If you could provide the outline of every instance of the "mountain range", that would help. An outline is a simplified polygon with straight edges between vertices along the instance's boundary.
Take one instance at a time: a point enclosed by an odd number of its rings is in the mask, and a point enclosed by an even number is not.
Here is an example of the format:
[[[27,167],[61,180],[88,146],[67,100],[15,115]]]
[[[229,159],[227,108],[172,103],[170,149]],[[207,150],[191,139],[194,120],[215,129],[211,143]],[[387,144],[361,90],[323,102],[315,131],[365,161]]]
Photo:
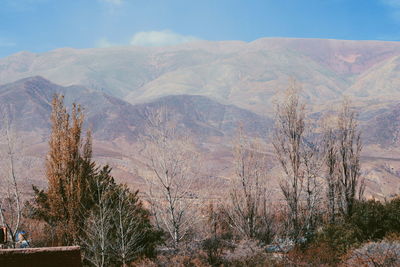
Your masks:
[[[63,48],[39,54],[22,52],[0,59],[0,107],[8,111],[16,128],[29,137],[29,148],[26,153],[43,159],[46,149],[52,98],[55,93],[63,94],[68,105],[74,102],[80,103],[85,109],[87,127],[93,130],[95,141],[95,154],[99,161],[112,164],[118,177],[125,181],[134,183],[140,180],[130,163],[141,160],[131,156],[139,143],[138,137],[143,134],[147,119],[146,114],[162,106],[166,106],[179,127],[195,136],[210,161],[216,162],[215,170],[230,165],[229,140],[241,122],[249,134],[267,139],[273,126],[274,106],[293,78],[301,87],[301,94],[306,103],[310,118],[318,118],[334,109],[344,96],[349,97],[359,113],[359,120],[364,142],[363,163],[364,176],[368,178],[369,194],[379,197],[396,193],[400,185],[400,155],[398,145],[400,129],[400,42],[326,40],[313,39],[265,38],[248,43],[237,41],[209,42],[203,41],[167,47],[119,47],[88,49]],[[217,176],[228,175],[223,171],[215,171]]]

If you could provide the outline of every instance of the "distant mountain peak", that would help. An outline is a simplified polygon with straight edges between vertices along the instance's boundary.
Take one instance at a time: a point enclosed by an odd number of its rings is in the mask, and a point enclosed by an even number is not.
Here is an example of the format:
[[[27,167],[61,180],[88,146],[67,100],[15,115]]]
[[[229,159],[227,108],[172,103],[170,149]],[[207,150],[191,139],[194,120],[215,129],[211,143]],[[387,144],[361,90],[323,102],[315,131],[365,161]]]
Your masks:
[[[56,85],[50,81],[39,75],[35,75],[37,76],[33,76],[25,78],[24,78],[15,82],[16,83],[22,83],[26,84],[37,83],[44,83],[54,85]]]
[[[114,47],[107,49],[75,49],[63,48],[39,54],[21,53],[0,60],[0,84],[4,84],[28,77],[40,76],[62,86],[80,85],[76,90],[93,90],[135,104],[153,101],[165,95],[201,95],[225,104],[230,104],[262,115],[273,117],[274,102],[287,87],[291,78],[296,79],[302,88],[301,93],[311,107],[323,108],[333,101],[339,101],[345,94],[366,104],[370,99],[391,99],[400,98],[400,83],[398,77],[400,70],[400,61],[394,60],[400,56],[400,42],[336,40],[332,39],[282,38],[262,38],[251,42],[233,41],[204,41],[169,47]],[[30,82],[45,85],[39,78],[31,78]]]

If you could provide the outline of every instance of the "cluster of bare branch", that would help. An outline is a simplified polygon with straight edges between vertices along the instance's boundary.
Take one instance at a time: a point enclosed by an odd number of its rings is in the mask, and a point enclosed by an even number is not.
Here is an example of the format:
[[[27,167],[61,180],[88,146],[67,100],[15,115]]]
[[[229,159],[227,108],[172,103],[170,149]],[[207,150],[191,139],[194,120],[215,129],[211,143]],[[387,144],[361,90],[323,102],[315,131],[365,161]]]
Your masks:
[[[0,127],[1,131],[0,140],[0,146],[4,147],[0,153],[1,160],[5,165],[3,169],[5,172],[1,174],[1,187],[4,192],[0,192],[7,197],[5,197],[0,199],[0,218],[2,225],[6,227],[11,241],[11,246],[15,247],[17,236],[22,220],[22,206],[19,185],[17,179],[17,171],[16,162],[18,157],[17,144],[20,144],[20,140],[17,141],[18,138],[16,130],[12,126],[10,118],[6,109],[5,109],[0,112],[1,119]]]
[[[276,125],[273,142],[278,161],[284,173],[281,179],[281,189],[288,208],[290,236],[295,239],[313,232],[321,215],[323,195],[322,191],[326,188],[327,208],[330,222],[334,222],[338,212],[342,217],[351,215],[353,206],[356,199],[362,196],[364,188],[364,183],[360,176],[360,161],[361,143],[360,132],[357,127],[356,114],[351,108],[349,102],[345,100],[335,122],[325,123],[321,140],[319,141],[312,132],[308,132],[311,128],[306,122],[305,105],[301,102],[298,89],[294,83],[288,90],[284,101],[277,108]]]
[[[177,248],[179,243],[184,239],[191,229],[196,218],[195,214],[194,205],[196,197],[192,190],[192,185],[198,177],[198,156],[193,143],[189,137],[179,134],[175,124],[169,117],[168,111],[164,108],[160,108],[156,112],[148,113],[147,116],[148,120],[147,135],[143,140],[145,147],[145,157],[147,160],[147,166],[150,171],[145,176],[148,186],[148,198],[157,225],[168,233],[173,242],[173,246]]]
[[[289,211],[288,225],[291,237],[295,239],[300,236],[302,227],[301,212],[302,205],[301,198],[304,188],[304,184],[306,175],[304,158],[307,154],[303,153],[304,148],[307,144],[304,142],[305,134],[305,105],[300,100],[296,85],[293,83],[287,92],[285,101],[277,106],[276,126],[273,138],[273,143],[279,164],[282,168],[284,175],[281,179],[280,186]],[[307,155],[306,159],[310,158]]]
[[[267,162],[265,153],[262,149],[263,145],[259,142],[255,142],[245,135],[241,126],[233,142],[235,173],[231,180],[230,200],[225,209],[228,217],[228,221],[231,227],[242,236],[249,238],[254,238],[261,235],[268,236],[271,231],[270,192],[267,179]]]
[[[109,175],[110,171],[109,167],[104,167],[95,180],[90,193],[93,198],[94,204],[90,211],[83,230],[83,234],[80,239],[80,243],[84,249],[84,257],[92,264],[96,266],[108,266],[113,263],[121,263],[122,266],[126,266],[148,248],[147,242],[153,242],[149,240],[150,225],[146,213],[142,208],[136,193],[132,193],[126,186],[115,184],[112,177]]]
[[[354,203],[356,199],[361,199],[363,195],[365,187],[364,179],[361,178],[360,167],[360,155],[362,147],[361,140],[361,133],[358,129],[356,118],[357,114],[351,108],[350,103],[346,98],[343,102],[337,118],[333,125],[325,125],[323,144],[325,155],[325,163],[327,171],[326,177],[329,218],[330,222],[335,222],[337,215],[348,216],[352,215]]]
[[[141,225],[141,221],[138,217],[137,198],[136,194],[132,195],[127,187],[124,186],[119,188],[116,195],[116,205],[114,217],[114,224],[116,229],[116,233],[114,239],[111,239],[111,246],[114,256],[121,262],[124,267],[128,265],[133,260],[138,257],[139,252],[145,249],[145,243],[146,233],[143,229],[143,225]]]
[[[315,231],[318,222],[321,216],[321,211],[323,207],[322,200],[323,202],[323,185],[320,177],[323,166],[323,156],[321,153],[320,146],[316,143],[307,142],[307,144],[303,146],[302,151],[302,159],[304,167],[304,187],[303,198],[305,199],[305,203],[302,209],[303,225],[303,230],[306,235],[310,235]]]
[[[114,192],[114,186],[107,178],[103,176],[102,179],[96,179],[91,189],[93,190],[92,194],[93,198],[93,207],[89,213],[84,228],[84,235],[80,236],[80,243],[85,247],[85,258],[96,266],[107,266],[109,263],[111,245],[110,241],[111,237],[111,232],[113,228],[112,220],[115,215],[112,206],[112,200],[111,196]]]

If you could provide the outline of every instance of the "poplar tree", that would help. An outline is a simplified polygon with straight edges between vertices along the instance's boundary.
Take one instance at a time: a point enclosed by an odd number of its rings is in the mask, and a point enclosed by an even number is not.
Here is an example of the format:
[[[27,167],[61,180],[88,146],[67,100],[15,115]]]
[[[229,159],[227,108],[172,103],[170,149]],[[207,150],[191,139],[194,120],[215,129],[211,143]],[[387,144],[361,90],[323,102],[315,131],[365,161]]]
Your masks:
[[[83,229],[84,219],[87,212],[92,204],[92,199],[88,193],[90,187],[93,182],[96,171],[95,165],[92,159],[92,144],[90,131],[88,131],[84,141],[82,137],[82,127],[84,120],[82,109],[79,105],[73,104],[72,107],[71,116],[67,111],[64,105],[64,97],[57,95],[53,98],[52,107],[51,122],[52,126],[49,144],[49,150],[46,161],[46,177],[48,181],[48,188],[47,192],[33,188],[35,193],[35,207],[34,209],[35,217],[45,220],[50,226],[57,245],[69,245],[78,243],[80,233]]]

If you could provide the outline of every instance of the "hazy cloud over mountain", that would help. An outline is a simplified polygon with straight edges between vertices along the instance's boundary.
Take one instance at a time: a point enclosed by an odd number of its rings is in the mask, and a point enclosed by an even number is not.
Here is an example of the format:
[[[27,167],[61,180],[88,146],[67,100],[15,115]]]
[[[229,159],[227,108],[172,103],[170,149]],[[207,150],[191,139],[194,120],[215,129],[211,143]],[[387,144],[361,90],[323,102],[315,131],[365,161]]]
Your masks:
[[[87,0],[83,1],[57,0],[0,0],[0,15],[1,21],[0,34],[1,38],[9,38],[14,46],[1,46],[0,57],[5,57],[20,51],[43,52],[62,47],[82,48],[134,45],[158,46],[184,43],[198,39],[209,40],[237,40],[249,42],[264,37],[273,37],[322,38],[352,40],[399,40],[400,0],[347,1],[343,0],[309,0],[306,5],[301,1],[259,1],[205,0],[201,1],[163,0],[142,1],[134,0]]]
[[[100,39],[96,42],[95,46],[101,48],[105,48],[109,47],[118,46],[118,44],[112,42],[106,38],[102,38]]]
[[[137,46],[164,46],[175,45],[195,41],[200,39],[196,37],[188,35],[182,35],[169,30],[164,30],[162,31],[155,31],[139,32],[134,35],[131,40],[130,44]]]
[[[130,45],[137,46],[147,46],[151,47],[166,46],[171,46],[201,40],[200,38],[194,36],[188,35],[184,35],[176,33],[170,30],[164,30],[162,31],[154,31],[138,32],[134,34],[129,43],[130,44],[124,43],[120,43],[114,42],[105,37],[100,39],[96,41],[95,46],[101,48]],[[0,40],[0,47],[1,45],[1,38]]]

